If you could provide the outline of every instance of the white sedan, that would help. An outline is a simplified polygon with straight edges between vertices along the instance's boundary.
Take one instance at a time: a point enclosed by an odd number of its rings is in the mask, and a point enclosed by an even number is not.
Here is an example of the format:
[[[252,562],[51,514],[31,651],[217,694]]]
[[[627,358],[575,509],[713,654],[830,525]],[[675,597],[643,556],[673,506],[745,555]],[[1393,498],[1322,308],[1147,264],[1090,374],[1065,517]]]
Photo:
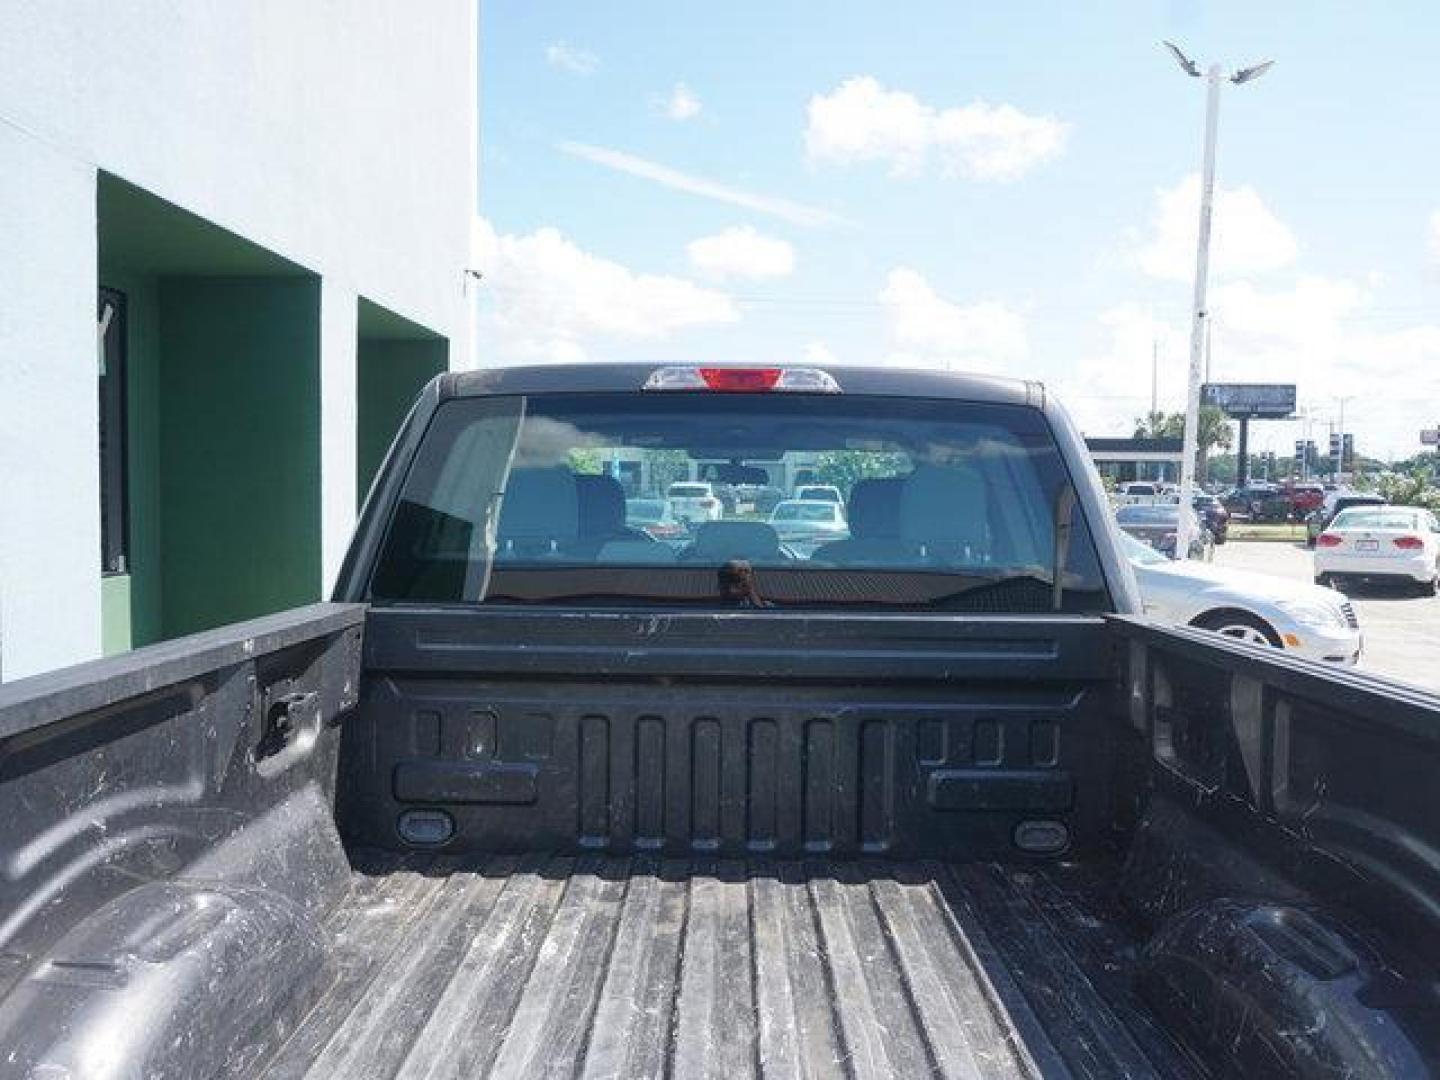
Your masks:
[[[1440,594],[1440,521],[1428,510],[1398,506],[1352,507],[1341,511],[1317,538],[1314,559],[1316,584],[1331,584],[1344,577],[1397,580],[1413,582],[1429,594]]]
[[[1171,560],[1124,533],[1120,544],[1132,564],[1146,614],[1170,623],[1203,628],[1258,645],[1273,646],[1312,659],[1350,665],[1359,662],[1363,639],[1354,610],[1343,595],[1335,590],[1200,562]]]

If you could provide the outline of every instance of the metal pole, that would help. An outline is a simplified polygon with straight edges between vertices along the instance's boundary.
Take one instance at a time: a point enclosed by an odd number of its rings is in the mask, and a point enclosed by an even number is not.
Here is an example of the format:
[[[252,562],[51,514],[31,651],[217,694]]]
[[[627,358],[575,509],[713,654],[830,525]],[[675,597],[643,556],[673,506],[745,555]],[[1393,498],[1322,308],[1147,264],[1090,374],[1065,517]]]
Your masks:
[[[1158,411],[1158,361],[1159,343],[1158,338],[1152,340],[1152,386],[1150,415],[1152,422]]]
[[[1181,470],[1180,503],[1182,511],[1178,516],[1176,552],[1181,558],[1188,557],[1190,541],[1190,515],[1182,512],[1193,504],[1201,389],[1202,362],[1207,322],[1206,301],[1215,165],[1215,156],[1222,68],[1214,63],[1207,72],[1208,86],[1204,151],[1200,198],[1199,227],[1190,354],[1189,378]]]

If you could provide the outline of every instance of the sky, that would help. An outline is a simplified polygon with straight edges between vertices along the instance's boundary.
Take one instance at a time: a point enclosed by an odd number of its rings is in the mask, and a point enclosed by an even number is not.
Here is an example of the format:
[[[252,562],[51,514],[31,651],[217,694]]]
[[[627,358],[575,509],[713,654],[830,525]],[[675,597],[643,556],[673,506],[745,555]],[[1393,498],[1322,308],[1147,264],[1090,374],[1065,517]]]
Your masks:
[[[482,0],[480,53],[480,198],[472,255],[481,279],[479,364],[623,360],[936,366],[1044,380],[1090,435],[1127,434],[1150,405],[1154,354],[1160,408],[1184,408],[1206,84],[1183,74],[1159,43],[1171,39],[1203,65],[1277,61],[1264,78],[1222,91],[1211,280],[1211,377],[1218,382],[1293,382],[1321,445],[1342,407],[1360,452],[1386,458],[1417,453],[1419,428],[1440,425],[1440,71],[1432,59],[1440,12],[1434,3],[1147,3],[1010,5],[956,2],[680,2]],[[1301,423],[1253,424],[1252,449],[1290,453]]]

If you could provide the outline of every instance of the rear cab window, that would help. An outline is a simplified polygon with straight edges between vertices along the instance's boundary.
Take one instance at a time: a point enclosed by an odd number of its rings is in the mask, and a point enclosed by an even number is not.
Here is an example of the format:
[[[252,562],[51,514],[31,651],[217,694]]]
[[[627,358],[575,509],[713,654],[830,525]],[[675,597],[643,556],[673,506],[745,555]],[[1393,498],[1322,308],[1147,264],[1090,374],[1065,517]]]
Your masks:
[[[1113,610],[1089,532],[1068,491],[1069,478],[1043,413],[1023,405],[860,395],[677,393],[547,393],[451,399],[439,405],[406,476],[370,581],[369,598],[377,603],[753,606],[795,609],[860,608],[1033,613],[1056,610],[1055,569],[1060,552],[1059,611],[1088,613]],[[674,516],[675,528],[648,531],[626,506],[669,509],[672,499],[714,498],[707,515]],[[818,484],[837,489],[839,504],[799,502],[796,492]],[[1064,541],[1057,545],[1057,515],[1067,515]]]

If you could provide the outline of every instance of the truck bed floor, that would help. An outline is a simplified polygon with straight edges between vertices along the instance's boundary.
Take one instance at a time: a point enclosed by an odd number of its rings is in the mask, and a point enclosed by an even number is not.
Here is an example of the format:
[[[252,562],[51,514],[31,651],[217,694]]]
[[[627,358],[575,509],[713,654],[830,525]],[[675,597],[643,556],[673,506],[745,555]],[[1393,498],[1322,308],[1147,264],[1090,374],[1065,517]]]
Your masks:
[[[959,1077],[1196,1075],[1131,993],[1126,968],[1134,947],[1116,920],[1099,912],[1081,869],[1045,873],[990,865],[683,862],[502,856],[477,864],[385,862],[382,856],[358,869],[348,898],[331,919],[337,969],[327,991],[260,1075],[267,1078],[748,1076]]]

